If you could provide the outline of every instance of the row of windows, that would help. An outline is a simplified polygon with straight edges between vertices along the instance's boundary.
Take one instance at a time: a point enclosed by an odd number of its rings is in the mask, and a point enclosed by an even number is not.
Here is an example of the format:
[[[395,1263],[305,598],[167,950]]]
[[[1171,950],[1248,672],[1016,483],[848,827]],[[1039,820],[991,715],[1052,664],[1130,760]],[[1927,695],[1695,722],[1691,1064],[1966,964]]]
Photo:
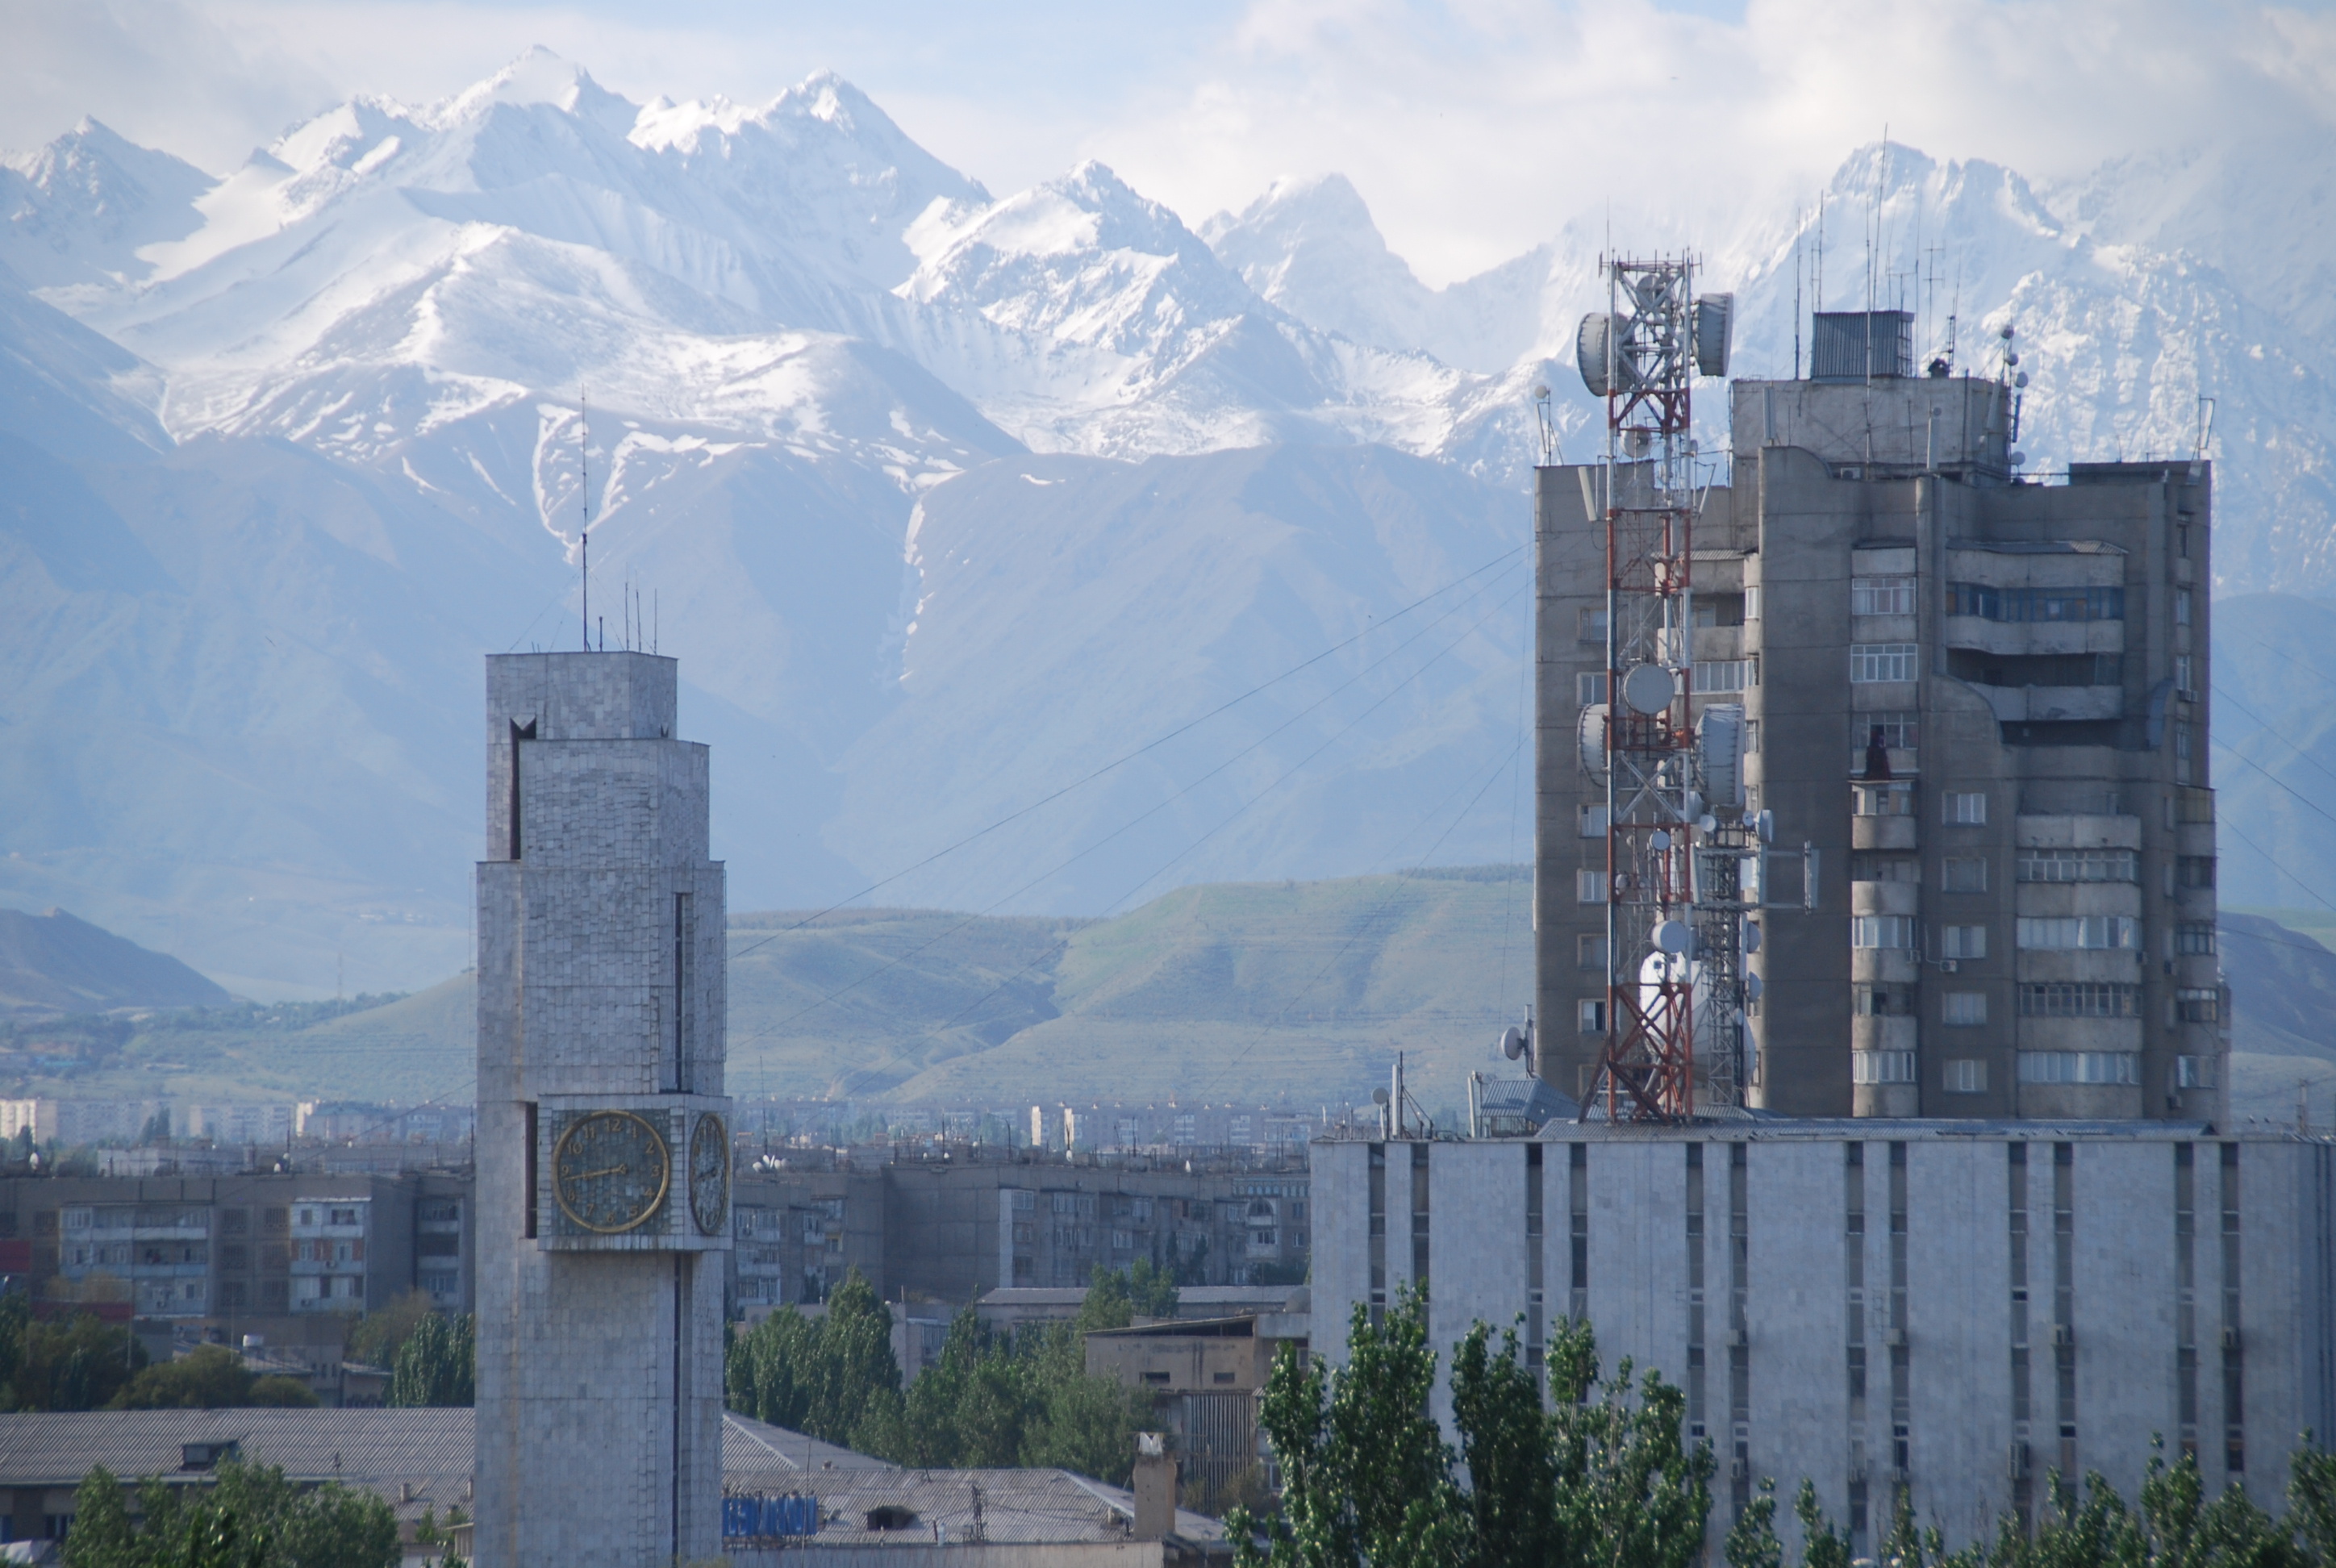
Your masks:
[[[2016,946],[2025,950],[2137,950],[2140,946],[2139,920],[2123,916],[2077,916],[2073,917],[2021,917],[2016,920]],[[1910,915],[1858,915],[1851,920],[1851,944],[1854,949],[1903,950],[1919,948],[1917,921]],[[1988,946],[1986,925],[1949,925],[1942,927],[1941,959],[1985,959]]]
[[[2018,1053],[2019,1077],[2022,1083],[2132,1085],[2139,1083],[2139,1059],[2132,1053],[2043,1051]],[[1853,1081],[1863,1084],[1913,1083],[1917,1081],[1913,1052],[1880,1051],[1854,1053]],[[1981,1094],[1988,1089],[1987,1063],[1981,1059],[1946,1059],[1941,1074],[1942,1090],[1952,1094]],[[2213,1086],[2212,1057],[2187,1055],[2175,1057],[2175,1085],[2182,1089]]]
[[[2074,622],[2122,619],[2125,616],[2125,589],[2121,587],[2069,588],[2062,587],[1998,588],[1969,583],[1949,584],[1947,614],[1973,617],[1999,622]]]
[[[2016,877],[2023,882],[2137,881],[2137,852],[2128,849],[2022,848],[2018,854]]]
[[[1913,780],[1893,780],[1853,784],[1852,791],[1853,814],[1859,816],[1891,816],[1910,817],[1916,814],[1916,793]],[[1942,794],[1942,820],[1948,825],[1984,825],[1988,820],[1987,794],[1983,792],[1950,792]]]
[[[2016,989],[2020,1016],[2035,1018],[2125,1019],[2141,1018],[2142,989],[2138,985],[2099,982],[2025,982]],[[1915,988],[1910,984],[1862,984],[1853,987],[1853,1011],[1859,1017],[1911,1017],[1915,1013]],[[2183,988],[2168,1000],[2168,1022],[2214,1023],[2220,1018],[2221,993],[2217,988]],[[1952,1027],[1981,1027],[1988,1021],[1987,998],[1981,992],[1950,992],[1941,998],[1941,1022]],[[1949,928],[1977,931],[1981,928]]]

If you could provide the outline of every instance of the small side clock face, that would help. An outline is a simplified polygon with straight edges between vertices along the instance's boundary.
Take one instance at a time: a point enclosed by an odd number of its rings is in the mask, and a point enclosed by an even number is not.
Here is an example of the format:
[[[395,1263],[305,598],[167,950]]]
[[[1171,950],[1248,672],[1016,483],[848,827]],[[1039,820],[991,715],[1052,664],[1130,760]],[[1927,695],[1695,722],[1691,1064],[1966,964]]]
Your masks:
[[[612,1234],[632,1231],[649,1220],[661,1207],[670,1183],[670,1155],[665,1136],[652,1123],[635,1113],[613,1110],[590,1113],[571,1122],[561,1133],[552,1154],[554,1194],[561,1211],[574,1223],[595,1233]]]
[[[725,1127],[721,1117],[708,1112],[698,1116],[692,1133],[690,1157],[690,1191],[693,1216],[701,1233],[711,1235],[721,1233],[726,1222],[731,1157]]]

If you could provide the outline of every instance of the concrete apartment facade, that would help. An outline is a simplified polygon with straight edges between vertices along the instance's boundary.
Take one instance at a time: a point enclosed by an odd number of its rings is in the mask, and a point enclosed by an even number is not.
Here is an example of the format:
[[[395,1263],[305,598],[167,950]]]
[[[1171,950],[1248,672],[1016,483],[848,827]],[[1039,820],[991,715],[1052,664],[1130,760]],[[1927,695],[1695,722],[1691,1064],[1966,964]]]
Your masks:
[[[231,1341],[248,1331],[274,1337],[295,1317],[355,1317],[419,1287],[446,1311],[469,1311],[472,1287],[471,1183],[462,1174],[420,1173],[392,1176],[264,1174],[200,1178],[65,1177],[0,1179],[0,1239],[22,1242],[28,1287],[45,1310],[63,1312],[80,1305],[218,1329]]]
[[[2020,480],[2008,450],[2012,390],[1998,379],[1862,373],[1852,379],[1732,383],[1732,482],[1711,487],[1693,541],[1693,708],[1739,704],[1747,721],[1747,812],[1772,814],[1746,1075],[1748,1103],[1799,1115],[2220,1119],[2228,1008],[2215,950],[2214,806],[2207,772],[2211,472],[2205,463],[2080,463],[2053,483]],[[1604,531],[1591,467],[1537,470],[1537,1008],[1541,1074],[1564,1094],[1583,1094],[1604,1042],[1604,790],[1580,761],[1583,709],[1604,699]]]
[[[1684,1389],[1689,1437],[1710,1441],[1718,1458],[1714,1543],[1766,1476],[1788,1496],[1805,1476],[1871,1553],[1900,1487],[1953,1548],[1990,1537],[2006,1514],[2033,1518],[2049,1475],[2098,1471],[2134,1498],[2157,1433],[2172,1452],[2195,1451],[2210,1496],[2234,1482],[2277,1511],[2299,1433],[2336,1431],[2336,1140],[2218,1135],[2200,1124],[1754,1119],[1744,1116],[1682,1129],[1558,1124],[1537,1140],[1317,1142],[1313,1351],[1343,1361],[1351,1312],[1381,1309],[1409,1285],[1428,1294],[1430,1340],[1445,1359],[1474,1322],[1517,1323],[1535,1361],[1557,1318],[1586,1319],[1610,1372],[1625,1356]],[[1436,1407],[1449,1421],[1448,1382]]]

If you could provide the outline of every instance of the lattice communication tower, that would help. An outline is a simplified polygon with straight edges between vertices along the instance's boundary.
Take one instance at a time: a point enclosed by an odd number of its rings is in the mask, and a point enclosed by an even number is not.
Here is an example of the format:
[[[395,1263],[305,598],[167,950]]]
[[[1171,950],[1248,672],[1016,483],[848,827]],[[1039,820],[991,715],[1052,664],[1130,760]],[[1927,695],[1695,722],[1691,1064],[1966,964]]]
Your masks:
[[[1582,1112],[1613,1120],[1681,1122],[1704,1107],[1741,1104],[1747,1005],[1757,989],[1743,960],[1757,946],[1756,870],[1763,832],[1742,810],[1743,707],[1694,703],[1693,527],[1704,498],[1691,424],[1691,385],[1697,375],[1726,375],[1733,296],[1694,294],[1695,258],[1648,259],[1604,258],[1609,309],[1585,317],[1577,338],[1577,360],[1587,386],[1608,404],[1605,458],[1582,473],[1586,511],[1607,530],[1606,701],[1584,708],[1579,731],[1583,765],[1606,785],[1608,979],[1604,1046]]]

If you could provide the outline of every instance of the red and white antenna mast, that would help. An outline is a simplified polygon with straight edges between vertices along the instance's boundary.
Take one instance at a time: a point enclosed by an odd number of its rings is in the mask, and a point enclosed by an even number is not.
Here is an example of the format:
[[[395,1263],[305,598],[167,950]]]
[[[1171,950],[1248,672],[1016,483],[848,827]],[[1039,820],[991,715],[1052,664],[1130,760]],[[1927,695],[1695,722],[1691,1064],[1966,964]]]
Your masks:
[[[1601,463],[1584,472],[1587,510],[1606,527],[1606,702],[1584,711],[1581,737],[1583,763],[1606,784],[1608,991],[1605,1045],[1582,1112],[1613,1120],[1680,1122],[1704,1105],[1740,1104],[1745,973],[1742,959],[1750,880],[1745,873],[1758,847],[1741,811],[1742,708],[1694,704],[1693,524],[1701,504],[1691,424],[1691,385],[1697,374],[1726,375],[1732,296],[1694,296],[1694,258],[1604,259],[1610,308],[1583,320],[1576,356],[1590,391],[1607,401],[1607,448]]]

